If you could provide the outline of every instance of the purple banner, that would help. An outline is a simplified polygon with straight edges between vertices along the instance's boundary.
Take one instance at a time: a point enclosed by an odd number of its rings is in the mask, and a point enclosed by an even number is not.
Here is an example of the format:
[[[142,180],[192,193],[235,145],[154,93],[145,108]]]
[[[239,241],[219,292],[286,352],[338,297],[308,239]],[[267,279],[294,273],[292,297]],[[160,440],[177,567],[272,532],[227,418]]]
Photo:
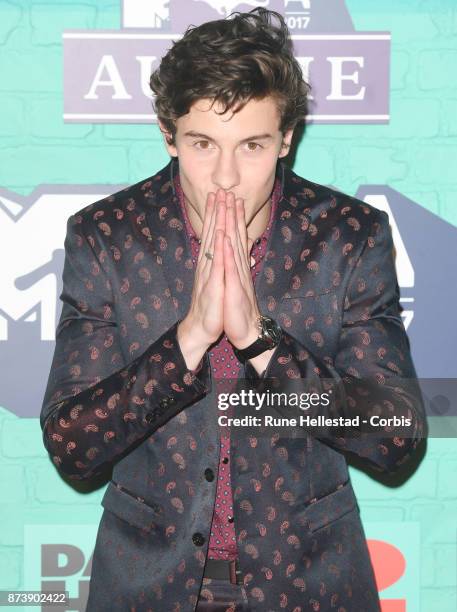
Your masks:
[[[148,123],[156,119],[152,109],[152,99],[148,84],[150,75],[171,45],[171,41],[179,39],[181,35],[163,34],[136,29],[120,31],[68,31],[64,33],[64,121],[69,122],[96,123]],[[302,66],[305,76],[313,87],[309,121],[319,122],[386,123],[389,119],[390,33],[356,33],[346,34],[293,34],[295,53]]]

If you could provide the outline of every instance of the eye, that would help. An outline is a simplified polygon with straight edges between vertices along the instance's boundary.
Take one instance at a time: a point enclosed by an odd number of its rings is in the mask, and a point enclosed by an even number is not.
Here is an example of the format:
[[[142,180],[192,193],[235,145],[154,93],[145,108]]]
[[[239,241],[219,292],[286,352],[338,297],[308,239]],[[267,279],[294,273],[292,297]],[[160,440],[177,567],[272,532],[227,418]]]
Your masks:
[[[210,148],[210,142],[207,140],[205,140],[195,141],[194,145],[197,149],[204,150],[209,150]]]
[[[247,145],[248,150],[254,152],[252,151],[256,151],[259,149],[263,148],[261,145],[255,142],[248,142]]]

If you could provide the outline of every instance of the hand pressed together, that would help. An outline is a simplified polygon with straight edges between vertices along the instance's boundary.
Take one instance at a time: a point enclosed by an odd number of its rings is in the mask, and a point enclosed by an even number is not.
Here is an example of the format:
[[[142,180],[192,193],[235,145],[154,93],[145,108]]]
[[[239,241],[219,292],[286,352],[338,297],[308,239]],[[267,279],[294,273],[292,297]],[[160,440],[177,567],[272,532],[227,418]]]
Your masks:
[[[243,199],[235,197],[233,193],[219,189],[216,194],[212,193],[208,194],[202,230],[201,241],[189,311],[178,327],[178,339],[184,357],[189,368],[194,369],[209,346],[218,340],[223,332],[234,347],[241,349],[250,345],[258,336],[257,318],[260,314],[250,270],[250,252],[253,241],[248,237]]]

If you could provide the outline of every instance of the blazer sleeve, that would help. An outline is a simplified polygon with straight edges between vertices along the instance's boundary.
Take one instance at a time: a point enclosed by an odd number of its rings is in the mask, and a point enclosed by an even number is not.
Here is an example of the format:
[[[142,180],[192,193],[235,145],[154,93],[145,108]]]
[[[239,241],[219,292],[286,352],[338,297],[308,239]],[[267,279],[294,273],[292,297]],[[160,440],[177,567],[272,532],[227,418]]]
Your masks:
[[[355,453],[380,471],[393,472],[409,459],[421,439],[426,436],[427,426],[423,402],[410,352],[410,346],[400,313],[399,292],[393,253],[393,243],[387,213],[378,210],[369,233],[351,272],[345,296],[338,350],[332,363],[319,359],[306,347],[285,331],[261,378],[279,380],[279,386],[286,388],[289,381],[312,384],[312,389],[322,392],[332,384],[333,398],[327,407],[322,406],[306,411],[311,416],[338,417],[368,419],[374,415],[411,419],[411,426],[406,428],[364,426],[358,429],[331,427],[320,428],[315,436],[336,449]],[[246,378],[260,382],[255,370],[250,363],[246,368]],[[291,382],[289,388],[298,388]]]
[[[116,320],[114,304],[110,281],[95,253],[89,236],[85,235],[81,217],[75,215],[68,219],[65,243],[65,257],[63,274],[62,311],[56,331],[55,349],[40,416],[44,445],[58,469],[72,478],[81,480],[91,477],[122,456],[188,405],[196,401],[209,392],[211,384],[210,364],[206,353],[198,367],[191,372],[187,367],[176,337],[178,321],[136,358],[128,363],[124,360],[120,343],[120,329]]]

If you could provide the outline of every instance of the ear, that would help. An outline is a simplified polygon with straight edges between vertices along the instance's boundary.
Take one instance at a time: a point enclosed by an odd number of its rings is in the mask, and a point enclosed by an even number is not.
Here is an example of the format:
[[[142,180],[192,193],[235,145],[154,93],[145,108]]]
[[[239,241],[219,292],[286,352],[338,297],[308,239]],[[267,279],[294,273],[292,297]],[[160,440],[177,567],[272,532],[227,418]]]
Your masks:
[[[171,157],[177,157],[177,150],[175,145],[174,144],[170,144],[166,141],[172,139],[172,135],[171,134],[160,120],[158,120],[159,128],[164,138],[164,143],[166,148],[168,152]]]
[[[285,157],[288,153],[289,153],[293,135],[294,131],[294,128],[292,128],[285,132],[283,136],[280,153],[279,154],[279,158]]]

